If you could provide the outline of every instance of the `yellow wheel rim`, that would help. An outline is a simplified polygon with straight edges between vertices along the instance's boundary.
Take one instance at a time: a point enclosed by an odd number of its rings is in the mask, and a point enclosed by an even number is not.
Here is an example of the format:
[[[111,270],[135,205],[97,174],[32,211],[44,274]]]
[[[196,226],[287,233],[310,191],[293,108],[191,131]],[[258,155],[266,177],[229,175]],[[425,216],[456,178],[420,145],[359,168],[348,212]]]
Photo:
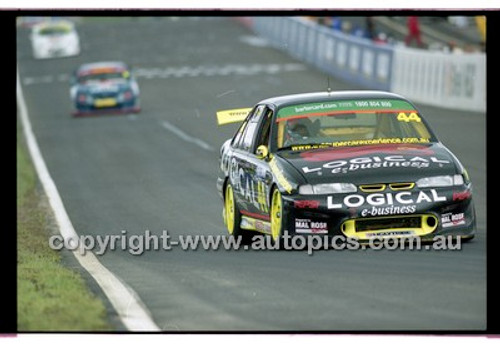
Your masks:
[[[225,195],[225,206],[226,226],[229,233],[229,234],[233,234],[234,232],[234,222],[235,216],[234,199],[232,187],[229,183],[226,188]]]
[[[282,203],[281,194],[278,189],[275,189],[272,196],[271,207],[271,232],[272,238],[276,241],[279,237],[281,232],[282,222]]]

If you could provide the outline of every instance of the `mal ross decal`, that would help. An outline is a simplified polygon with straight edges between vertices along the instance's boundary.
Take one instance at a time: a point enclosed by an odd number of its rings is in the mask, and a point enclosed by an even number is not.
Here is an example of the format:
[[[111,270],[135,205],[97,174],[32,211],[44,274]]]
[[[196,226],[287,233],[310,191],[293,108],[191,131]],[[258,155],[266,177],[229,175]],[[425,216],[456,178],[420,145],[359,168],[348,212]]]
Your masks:
[[[456,226],[463,225],[467,222],[465,222],[465,217],[464,213],[459,213],[455,214],[451,213],[444,213],[446,214],[442,214],[441,219],[443,229],[444,228]]]
[[[297,219],[299,218],[295,219],[295,225],[296,233],[307,234],[327,234],[328,232],[328,226],[326,222],[322,222],[314,221],[310,219]]]

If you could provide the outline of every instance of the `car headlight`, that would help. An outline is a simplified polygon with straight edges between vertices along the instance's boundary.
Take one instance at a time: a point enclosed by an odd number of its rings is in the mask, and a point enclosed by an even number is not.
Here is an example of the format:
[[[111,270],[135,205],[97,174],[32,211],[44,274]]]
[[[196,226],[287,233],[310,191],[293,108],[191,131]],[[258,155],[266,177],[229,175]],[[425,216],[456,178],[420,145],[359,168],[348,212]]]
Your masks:
[[[324,194],[343,193],[347,193],[356,192],[357,190],[356,185],[349,183],[326,183],[324,184],[308,185],[303,185],[299,186],[299,194],[306,195],[311,195],[315,194],[317,195]]]
[[[92,96],[89,94],[83,93],[79,93],[77,96],[77,100],[82,104],[92,104],[94,100]]]
[[[443,187],[459,185],[464,185],[464,179],[461,174],[457,174],[452,176],[440,176],[428,177],[419,179],[416,183],[418,187],[422,188],[429,187]]]
[[[118,94],[117,100],[120,102],[128,101],[132,99],[133,97],[133,93],[129,90],[126,91]]]

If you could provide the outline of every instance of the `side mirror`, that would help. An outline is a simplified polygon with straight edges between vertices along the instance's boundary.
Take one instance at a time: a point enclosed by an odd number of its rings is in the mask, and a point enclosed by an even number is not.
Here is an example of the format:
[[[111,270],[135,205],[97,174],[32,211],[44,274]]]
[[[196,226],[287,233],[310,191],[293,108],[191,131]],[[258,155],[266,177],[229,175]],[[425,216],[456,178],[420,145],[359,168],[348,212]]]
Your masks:
[[[268,150],[267,146],[263,145],[259,145],[261,146],[258,146],[256,151],[256,155],[258,159],[263,159],[267,158],[269,154],[269,150]]]

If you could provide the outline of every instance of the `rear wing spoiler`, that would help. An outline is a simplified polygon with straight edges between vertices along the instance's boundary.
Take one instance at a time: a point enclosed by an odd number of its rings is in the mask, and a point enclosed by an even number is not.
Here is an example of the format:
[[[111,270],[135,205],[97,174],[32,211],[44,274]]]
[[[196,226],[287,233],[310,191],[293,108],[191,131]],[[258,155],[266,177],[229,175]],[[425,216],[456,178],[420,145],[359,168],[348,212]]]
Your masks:
[[[253,108],[238,108],[240,109],[235,109],[219,111],[216,112],[217,120],[217,124],[220,125],[218,126],[227,124],[240,122],[244,121],[252,109]]]

